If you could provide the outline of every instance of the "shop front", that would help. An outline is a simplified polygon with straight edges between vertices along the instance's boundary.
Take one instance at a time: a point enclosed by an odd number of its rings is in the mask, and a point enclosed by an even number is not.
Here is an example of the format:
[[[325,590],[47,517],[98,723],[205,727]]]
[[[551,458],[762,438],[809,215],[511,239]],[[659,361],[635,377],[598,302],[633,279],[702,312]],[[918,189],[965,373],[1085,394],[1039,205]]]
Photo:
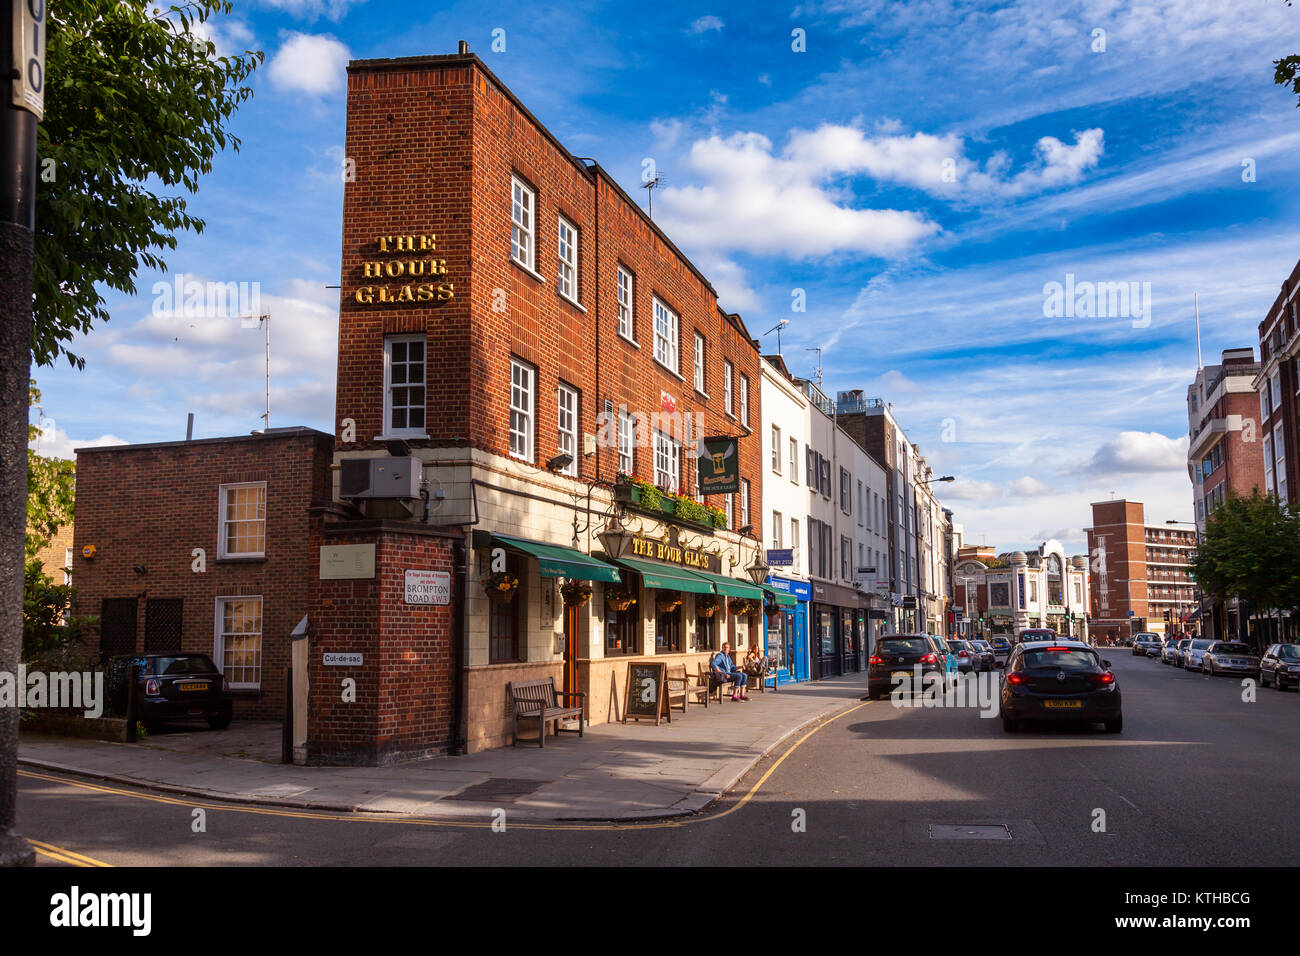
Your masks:
[[[857,625],[859,598],[856,590],[828,583],[812,582],[812,652],[813,680],[839,676],[858,669],[858,648],[860,641]]]
[[[769,597],[765,603],[766,639],[764,647],[766,655],[774,666],[778,684],[808,680],[807,602],[811,592],[807,582],[770,577],[763,587]]]

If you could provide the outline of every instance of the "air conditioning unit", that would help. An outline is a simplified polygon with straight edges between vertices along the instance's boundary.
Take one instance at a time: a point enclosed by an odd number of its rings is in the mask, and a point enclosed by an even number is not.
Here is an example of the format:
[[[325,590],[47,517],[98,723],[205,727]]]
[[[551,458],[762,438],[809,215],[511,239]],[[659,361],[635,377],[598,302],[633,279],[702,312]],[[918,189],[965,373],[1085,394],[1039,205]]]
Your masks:
[[[414,457],[348,458],[341,461],[340,496],[345,499],[411,499],[419,497],[422,474],[422,461]]]

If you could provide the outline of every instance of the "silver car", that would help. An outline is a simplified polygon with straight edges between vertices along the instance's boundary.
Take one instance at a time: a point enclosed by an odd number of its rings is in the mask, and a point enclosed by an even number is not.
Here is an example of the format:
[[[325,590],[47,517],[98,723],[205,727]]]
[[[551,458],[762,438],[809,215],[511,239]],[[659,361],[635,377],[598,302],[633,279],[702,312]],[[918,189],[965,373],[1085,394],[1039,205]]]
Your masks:
[[[1201,671],[1213,675],[1227,673],[1249,674],[1257,677],[1260,669],[1260,659],[1248,645],[1242,643],[1226,641],[1215,641],[1203,654],[1201,660]]]
[[[1200,669],[1204,653],[1217,641],[1202,638],[1192,640],[1187,647],[1182,656],[1181,665],[1187,670]]]

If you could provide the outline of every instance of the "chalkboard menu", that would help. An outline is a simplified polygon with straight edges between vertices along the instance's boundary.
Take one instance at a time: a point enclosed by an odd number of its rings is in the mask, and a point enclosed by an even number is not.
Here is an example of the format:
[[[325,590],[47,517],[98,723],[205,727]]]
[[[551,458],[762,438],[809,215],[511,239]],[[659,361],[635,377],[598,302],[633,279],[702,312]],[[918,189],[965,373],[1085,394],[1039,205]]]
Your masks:
[[[662,662],[630,662],[628,666],[627,689],[623,723],[630,718],[635,720],[653,719],[657,726],[665,713],[664,700],[664,688],[666,672],[666,664]]]

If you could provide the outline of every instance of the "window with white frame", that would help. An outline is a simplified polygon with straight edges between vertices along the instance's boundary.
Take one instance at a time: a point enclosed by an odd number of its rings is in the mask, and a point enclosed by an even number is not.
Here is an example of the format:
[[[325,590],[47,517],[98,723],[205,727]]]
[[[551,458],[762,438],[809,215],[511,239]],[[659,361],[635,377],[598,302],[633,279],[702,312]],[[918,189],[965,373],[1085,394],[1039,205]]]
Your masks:
[[[800,527],[798,518],[791,518],[790,523],[790,538],[793,549],[798,549],[800,542]],[[797,567],[791,570],[798,572]]]
[[[750,481],[746,479],[741,481],[740,486],[740,527],[744,527],[750,525]]]
[[[863,485],[859,479],[857,482],[857,498],[858,506],[857,523],[861,528],[864,524],[864,514],[865,508],[863,502],[864,502]]]
[[[678,342],[679,320],[676,314],[656,297],[653,301],[654,323],[654,357],[662,364],[674,372],[678,371]]]
[[[780,511],[773,511],[772,516],[772,548],[781,550],[782,546],[783,517]]]
[[[1261,386],[1259,394],[1261,411],[1261,421],[1266,421],[1269,417],[1271,413],[1270,396],[1270,387],[1268,383],[1265,383]]]
[[[1276,491],[1274,484],[1273,466],[1273,440],[1271,435],[1264,436],[1262,445],[1263,451],[1264,472],[1265,482],[1265,493],[1272,491]]]
[[[772,470],[780,476],[782,467],[781,455],[782,451],[781,442],[781,431],[779,426],[773,425],[771,428],[771,464]]]
[[[535,270],[535,243],[534,239],[535,225],[534,209],[535,205],[535,192],[517,177],[512,177],[512,204],[511,255],[514,260],[530,270]]]
[[[1276,409],[1282,408],[1282,392],[1280,372],[1276,372],[1270,379],[1271,397],[1272,406]]]
[[[510,455],[531,462],[534,458],[535,369],[516,359],[511,359],[510,434]]]
[[[733,365],[728,361],[724,361],[723,369],[724,373],[723,388],[724,410],[727,415],[734,417],[733,402]]]
[[[620,472],[630,475],[634,474],[635,458],[635,434],[636,422],[634,417],[626,411],[625,407],[620,407],[618,421],[618,452],[619,458],[618,467]]]
[[[728,529],[735,529],[734,516],[734,494],[726,494],[724,500],[724,512],[726,520],[726,525]]]
[[[214,657],[231,689],[260,689],[260,678],[262,647],[262,599],[259,595],[258,596],[220,597],[216,599]]]
[[[560,294],[576,304],[579,299],[579,278],[578,274],[579,252],[579,230],[561,215],[558,219],[557,242],[557,288]]]
[[[635,342],[634,287],[634,275],[620,264],[617,269],[618,334]]]
[[[1274,471],[1278,497],[1284,505],[1288,500],[1286,463],[1285,456],[1285,443],[1283,426],[1280,422],[1274,429],[1273,438],[1275,465]]]
[[[385,338],[384,430],[388,436],[424,435],[426,424],[426,337],[423,333],[412,335],[393,335]]]
[[[678,492],[680,483],[680,444],[665,434],[655,430],[654,439],[655,445],[654,452],[655,484],[672,494]]]
[[[571,458],[570,463],[559,470],[563,474],[576,475],[578,455],[577,448],[577,436],[579,416],[579,394],[574,388],[562,383],[558,387],[557,417],[558,421],[558,439],[557,448],[559,455],[568,454]]]
[[[749,379],[742,373],[739,380],[739,390],[740,420],[743,425],[749,426]]]
[[[788,457],[790,473],[790,479],[794,484],[799,484],[799,469],[798,465],[799,451],[799,443],[797,438],[791,437],[789,440],[789,453]]]
[[[705,394],[705,353],[706,345],[704,337],[697,332],[694,335],[694,387],[700,394]]]
[[[219,488],[220,516],[218,557],[223,558],[259,558],[265,555],[266,482],[261,482],[223,484]]]

